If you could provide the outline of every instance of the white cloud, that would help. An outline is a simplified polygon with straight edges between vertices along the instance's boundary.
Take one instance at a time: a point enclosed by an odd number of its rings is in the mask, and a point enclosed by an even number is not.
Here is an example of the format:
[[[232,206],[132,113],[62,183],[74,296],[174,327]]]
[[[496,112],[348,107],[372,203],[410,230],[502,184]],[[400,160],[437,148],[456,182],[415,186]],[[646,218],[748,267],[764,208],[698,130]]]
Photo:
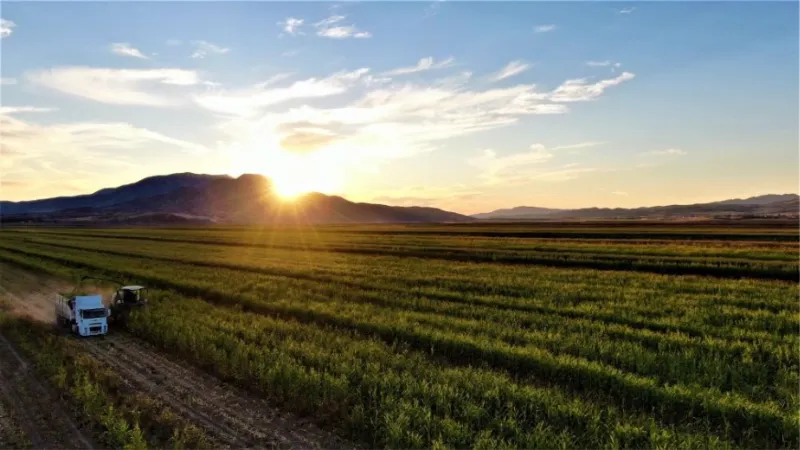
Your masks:
[[[8,77],[3,77],[1,78],[0,79],[0,85],[16,85],[17,83],[17,79]]]
[[[630,195],[626,192],[622,191],[612,191],[611,194],[619,196],[626,196]]]
[[[687,152],[681,149],[673,148],[670,148],[662,150],[656,150],[640,154],[643,156],[682,156],[687,154]]]
[[[68,94],[104,103],[125,105],[170,106],[180,103],[179,99],[168,94],[176,86],[186,86],[198,84],[199,80],[196,72],[182,69],[118,69],[72,66],[68,67],[60,67],[26,75],[29,81]]]
[[[316,33],[318,36],[336,39],[355,38],[369,38],[372,36],[370,32],[362,31],[358,30],[354,25],[344,25],[340,23],[346,19],[346,16],[340,15],[334,15],[313,24],[317,31]]]
[[[498,72],[490,76],[490,81],[499,81],[511,77],[515,76],[524,72],[530,68],[530,65],[520,60],[516,60],[509,63],[502,69]]]
[[[545,25],[539,25],[534,28],[535,33],[543,33],[553,31],[558,28],[557,27],[557,26],[553,24],[549,24]]]
[[[528,151],[499,157],[496,152],[490,149],[484,150],[481,156],[469,159],[467,163],[482,170],[480,177],[488,185],[496,185],[501,184],[506,185],[523,183],[534,181],[559,182],[574,179],[585,173],[596,171],[596,168],[584,168],[575,163],[563,165],[557,168],[542,168],[542,164],[548,161],[554,156],[552,152],[560,148],[567,148],[571,146],[564,146],[547,149],[543,144],[533,144]]]
[[[623,8],[616,11],[618,12],[616,13],[625,15],[633,13],[636,9],[636,7],[629,7],[627,8]]]
[[[338,171],[367,167],[379,167],[387,161],[434,150],[447,140],[514,124],[523,118],[538,115],[568,113],[568,104],[553,102],[554,91],[538,90],[534,84],[519,84],[501,88],[471,85],[469,72],[439,80],[395,83],[371,75],[366,68],[350,72],[338,72],[328,76],[292,81],[280,79],[247,89],[211,92],[194,98],[198,104],[211,111],[224,114],[217,128],[227,137],[221,142],[225,152],[243,168],[268,173],[287,154],[313,161],[320,167],[334,167]],[[594,170],[581,167],[558,167],[558,169],[526,172],[525,176],[543,180],[562,180]],[[534,147],[526,160],[545,160],[554,151],[571,152],[601,144],[597,142],[580,142],[547,149]],[[519,157],[488,162],[498,174],[505,165],[520,162]],[[589,96],[575,96],[574,102],[590,100],[603,94],[602,89]],[[293,100],[292,104],[279,108],[275,107]]]
[[[13,33],[13,29],[17,26],[14,22],[9,20],[0,18],[0,38],[4,38],[9,36]]]
[[[445,0],[435,0],[429,4],[425,9],[424,16],[423,14],[423,19],[427,19],[432,17],[438,14],[440,9],[443,4]]]
[[[56,111],[56,108],[43,107],[21,106],[13,107],[15,106],[0,106],[0,115],[8,115],[20,113],[41,112],[49,112]]]
[[[436,63],[433,57],[427,57],[419,60],[415,66],[394,69],[383,73],[385,75],[392,76],[408,74],[431,70],[444,68],[452,66],[455,59],[451,57]]]
[[[202,40],[201,40],[191,42],[195,47],[195,51],[192,53],[191,58],[196,59],[202,59],[209,55],[217,55],[229,53],[230,49]]]
[[[605,61],[588,61],[587,60],[586,65],[592,67],[604,67],[609,66],[613,63],[612,62],[608,60],[603,60]]]
[[[589,141],[585,142],[582,142],[574,144],[564,145],[554,147],[553,150],[573,150],[577,149],[588,148],[598,146],[604,144],[604,142]]]
[[[348,86],[365,76],[369,70],[364,68],[349,72],[339,72],[322,79],[313,78],[295,82],[288,86],[268,88],[289,75],[281,75],[272,78],[266,82],[257,84],[254,88],[227,92],[225,91],[216,92],[195,96],[196,103],[209,110],[220,113],[246,116],[254,114],[260,108],[285,102],[293,99],[314,98],[330,96],[345,92]]]
[[[149,59],[148,57],[141,53],[141,51],[131,46],[127,43],[113,43],[110,48],[112,52],[118,55],[135,57],[141,59]]]
[[[0,162],[4,177],[10,173],[16,179],[28,173],[34,182],[53,181],[54,176],[64,175],[66,180],[74,180],[76,172],[88,176],[106,172],[110,168],[135,168],[141,165],[136,158],[136,152],[178,151],[193,154],[205,153],[207,149],[201,145],[173,138],[150,130],[119,122],[108,123],[96,122],[62,123],[44,125],[16,119],[8,110],[0,111],[0,133],[3,137],[0,147],[3,157]]]
[[[628,72],[624,72],[615,78],[603,80],[590,84],[587,79],[574,79],[566,81],[551,94],[550,100],[557,102],[564,102],[587,101],[594,99],[602,95],[606,88],[618,85],[623,82],[634,78],[635,74]]]
[[[469,159],[468,163],[473,166],[483,170],[482,177],[491,182],[498,182],[507,177],[517,175],[521,169],[528,169],[531,164],[540,164],[552,158],[553,154],[540,144],[532,144],[529,151],[505,156],[498,156],[495,150],[491,149],[484,150],[482,155],[478,157]]]
[[[303,25],[304,21],[305,20],[292,17],[288,17],[283,21],[277,24],[282,27],[283,31],[288,34],[293,36],[296,35],[303,35],[304,33],[298,29]]]

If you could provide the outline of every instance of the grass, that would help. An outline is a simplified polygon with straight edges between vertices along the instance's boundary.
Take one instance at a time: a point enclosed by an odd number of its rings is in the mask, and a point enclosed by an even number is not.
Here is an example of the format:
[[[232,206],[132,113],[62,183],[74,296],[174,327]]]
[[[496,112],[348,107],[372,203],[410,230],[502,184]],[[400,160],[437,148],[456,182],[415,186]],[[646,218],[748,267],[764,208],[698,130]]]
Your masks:
[[[193,228],[183,229],[16,229],[0,233],[0,260],[65,276],[81,272],[117,277],[151,286],[151,307],[133,315],[129,331],[219,376],[259,393],[281,407],[310,417],[372,447],[679,448],[797,448],[800,371],[796,228],[597,226],[550,229],[539,226],[499,226],[329,227],[318,229]]]

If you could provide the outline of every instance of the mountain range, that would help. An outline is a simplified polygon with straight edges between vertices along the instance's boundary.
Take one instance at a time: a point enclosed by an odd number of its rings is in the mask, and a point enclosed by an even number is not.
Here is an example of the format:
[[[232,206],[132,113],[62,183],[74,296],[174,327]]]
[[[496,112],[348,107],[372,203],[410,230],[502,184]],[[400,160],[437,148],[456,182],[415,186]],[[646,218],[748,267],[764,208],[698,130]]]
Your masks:
[[[261,175],[245,174],[237,178],[228,176],[181,173],[146,178],[134,183],[100,190],[92,194],[18,202],[0,201],[0,212],[3,222],[58,222],[96,224],[217,223],[252,224],[283,223],[406,223],[461,222],[475,220],[467,216],[429,207],[400,207],[377,204],[351,202],[341,197],[312,193],[301,196],[290,202],[283,201],[274,194],[269,179]]]
[[[472,215],[476,219],[513,220],[564,220],[587,219],[669,219],[705,217],[710,218],[728,216],[740,217],[751,216],[797,216],[800,209],[800,197],[796,194],[770,194],[741,199],[732,199],[708,203],[631,208],[600,208],[558,209],[522,206],[508,209],[499,209],[491,212]]]
[[[769,195],[699,204],[630,208],[598,208],[562,209],[521,206],[468,216],[431,207],[404,207],[352,202],[341,197],[310,193],[287,202],[274,195],[270,180],[261,175],[245,174],[238,177],[185,173],[147,177],[137,182],[84,195],[17,202],[0,201],[0,220],[5,223],[30,222],[97,225],[108,224],[197,224],[216,223],[239,224],[304,224],[391,223],[453,223],[486,220],[580,220],[603,219],[663,219],[765,216],[797,216],[800,208],[799,196],[795,194]]]

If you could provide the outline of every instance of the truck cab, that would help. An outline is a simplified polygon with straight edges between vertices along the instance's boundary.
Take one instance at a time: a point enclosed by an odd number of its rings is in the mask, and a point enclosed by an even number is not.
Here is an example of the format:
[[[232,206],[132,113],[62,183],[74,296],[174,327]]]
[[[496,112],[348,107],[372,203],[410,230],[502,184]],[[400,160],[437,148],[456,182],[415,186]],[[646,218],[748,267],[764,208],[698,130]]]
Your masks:
[[[70,296],[62,295],[58,295],[56,302],[56,316],[58,324],[62,326],[69,326],[74,333],[81,336],[104,335],[108,333],[108,322],[109,310],[103,302],[101,295],[74,295]]]

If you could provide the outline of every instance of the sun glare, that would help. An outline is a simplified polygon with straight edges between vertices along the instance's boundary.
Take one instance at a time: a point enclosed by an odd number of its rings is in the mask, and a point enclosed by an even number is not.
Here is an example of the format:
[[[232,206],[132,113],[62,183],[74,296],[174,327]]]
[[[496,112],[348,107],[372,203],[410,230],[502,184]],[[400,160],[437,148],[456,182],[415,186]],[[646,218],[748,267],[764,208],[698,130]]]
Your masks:
[[[340,192],[343,186],[343,174],[346,164],[336,156],[334,152],[321,151],[308,154],[298,155],[281,149],[277,143],[267,143],[266,139],[261,141],[259,145],[241,145],[233,148],[229,154],[231,158],[232,173],[260,173],[270,179],[273,192],[283,200],[290,201],[304,194],[315,192],[326,194],[332,194]]]

